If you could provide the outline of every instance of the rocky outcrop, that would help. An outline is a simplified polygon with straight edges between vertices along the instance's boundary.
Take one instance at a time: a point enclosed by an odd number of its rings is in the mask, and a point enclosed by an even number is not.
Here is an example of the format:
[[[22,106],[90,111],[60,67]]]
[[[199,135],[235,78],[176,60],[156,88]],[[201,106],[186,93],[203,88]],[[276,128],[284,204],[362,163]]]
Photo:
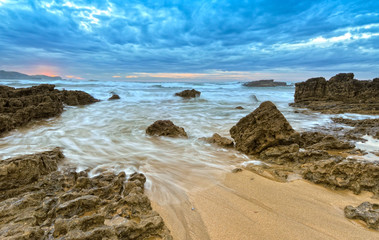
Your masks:
[[[218,145],[218,146],[226,148],[233,148],[234,146],[234,142],[231,140],[225,137],[223,137],[216,133],[214,133],[212,137],[207,138],[203,138],[201,139],[212,144]]]
[[[350,130],[345,133],[345,134],[348,138],[352,138],[355,139],[360,138],[364,135],[370,135],[375,138],[379,138],[379,118],[372,119],[356,120],[349,119],[343,118],[332,118],[332,120],[336,123],[341,123],[355,128]]]
[[[283,145],[290,145],[299,141],[299,134],[293,129],[286,119],[271,101],[265,101],[258,108],[248,115],[244,117],[234,126],[230,130],[231,137],[234,139],[236,149],[247,154],[258,154],[268,148]]]
[[[150,202],[144,192],[144,184],[146,180],[143,174],[135,173],[128,178],[123,172],[118,174],[104,172],[97,176],[90,178],[86,172],[76,172],[72,169],[65,169],[57,172],[57,164],[61,161],[63,156],[59,149],[56,150],[0,161],[0,239],[7,239],[138,239],[172,239],[172,238],[161,217],[152,210]],[[31,175],[25,174],[28,168]]]
[[[379,77],[371,81],[361,81],[354,79],[354,73],[340,73],[326,81],[326,79],[321,77],[308,79],[306,82],[296,83],[295,98],[295,103],[291,106],[300,107],[307,107],[313,110],[318,111],[332,113],[354,112],[359,113],[364,113],[379,114]]]
[[[186,138],[188,137],[186,132],[185,132],[184,128],[176,126],[172,121],[168,120],[159,120],[157,121],[156,121],[146,129],[146,134],[147,134],[151,136],[156,136],[177,137],[182,137]]]
[[[358,195],[363,190],[371,191],[377,196],[379,196],[379,164],[374,162],[369,162],[353,160],[349,160],[341,158],[330,158],[332,159],[322,160],[306,164],[303,167],[303,177],[313,182],[326,185],[333,188],[349,189]]]
[[[199,97],[201,93],[201,92],[194,89],[190,90],[186,90],[176,93],[175,92],[175,96],[179,96],[183,98],[192,98]]]
[[[39,75],[29,75],[17,72],[8,71],[0,70],[0,79],[37,79],[56,80],[61,80],[63,79],[59,76],[55,76]]]
[[[345,207],[344,212],[346,217],[350,219],[358,219],[364,221],[370,229],[371,228],[377,230],[379,230],[379,204],[373,204],[369,202],[363,202],[363,203],[356,207],[354,207],[350,205]]]
[[[115,94],[111,94],[113,95],[107,100],[116,100],[120,99],[119,95]]]
[[[0,134],[24,125],[33,120],[47,118],[56,116],[62,113],[63,109],[63,104],[70,105],[82,105],[96,102],[99,101],[83,91],[68,91],[64,90],[62,91],[56,90],[54,85],[46,84],[41,84],[41,85],[28,88],[15,88],[4,86],[0,86]]]
[[[351,149],[355,147],[354,145],[348,142],[343,141],[339,140],[336,138],[334,136],[318,132],[303,132],[300,136],[300,147],[305,148],[317,150],[338,150]]]
[[[273,82],[275,81],[271,79],[269,80],[264,80],[252,81],[244,83],[243,86],[250,87],[270,87],[283,86],[287,86],[286,82]]]

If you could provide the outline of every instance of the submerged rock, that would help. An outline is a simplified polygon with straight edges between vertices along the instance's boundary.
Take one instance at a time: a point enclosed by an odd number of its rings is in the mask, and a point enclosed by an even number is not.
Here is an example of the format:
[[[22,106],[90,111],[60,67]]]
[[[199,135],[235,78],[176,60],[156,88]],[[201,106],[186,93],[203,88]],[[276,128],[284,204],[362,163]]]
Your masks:
[[[113,95],[107,100],[116,100],[120,99],[119,95],[115,94],[111,94]]]
[[[358,219],[364,221],[370,229],[371,228],[377,230],[379,230],[379,204],[373,204],[369,202],[363,202],[363,203],[356,207],[354,207],[350,205],[345,207],[344,212],[346,217],[350,219]]]
[[[286,82],[275,82],[274,80],[270,79],[269,80],[265,80],[251,81],[243,84],[243,86],[250,87],[270,87],[283,86],[287,86]]]
[[[236,108],[235,106],[235,109],[239,109],[240,110],[245,109],[241,106],[237,106]]]
[[[117,174],[106,172],[92,178],[85,172],[76,172],[71,169],[65,169],[61,171],[56,171],[57,163],[62,160],[62,153],[56,148],[55,150],[6,160],[0,162],[0,239],[164,239],[168,240],[172,238],[161,217],[151,207],[150,201],[144,193],[144,184],[146,180],[143,174],[137,173],[132,174],[128,179],[124,172]],[[26,166],[32,171],[30,176],[24,176]]]
[[[168,120],[159,120],[150,125],[146,130],[146,134],[150,135],[151,136],[157,136],[176,137],[183,137],[187,138],[188,137],[186,132],[185,132],[184,128],[176,126],[172,121]]]
[[[326,185],[330,187],[337,188],[348,189],[352,190],[355,194],[359,194],[363,190],[371,191],[377,196],[379,196],[379,164],[374,162],[351,160],[340,158],[332,158],[330,159],[317,161],[310,163],[304,165],[302,174],[304,178],[313,182]]]
[[[92,103],[98,101],[88,94],[81,91],[68,91],[64,90],[62,91],[56,90],[54,85],[48,84],[43,84],[27,88],[15,88],[4,86],[0,86],[0,134],[25,125],[33,120],[54,117],[62,113],[63,109],[63,104],[72,105],[80,105]]]
[[[176,93],[175,92],[175,96],[179,96],[183,98],[192,98],[199,97],[201,93],[201,92],[194,89],[190,90],[186,90]]]
[[[236,149],[247,154],[258,154],[270,147],[282,145],[290,145],[298,142],[299,135],[291,126],[282,114],[271,101],[265,101],[256,110],[243,118],[234,126],[230,130],[231,137],[235,140]]]
[[[205,140],[207,142],[218,145],[219,146],[227,148],[233,148],[234,146],[234,142],[231,140],[225,137],[223,137],[216,133],[214,133],[212,137],[207,138],[203,138],[203,140]]]

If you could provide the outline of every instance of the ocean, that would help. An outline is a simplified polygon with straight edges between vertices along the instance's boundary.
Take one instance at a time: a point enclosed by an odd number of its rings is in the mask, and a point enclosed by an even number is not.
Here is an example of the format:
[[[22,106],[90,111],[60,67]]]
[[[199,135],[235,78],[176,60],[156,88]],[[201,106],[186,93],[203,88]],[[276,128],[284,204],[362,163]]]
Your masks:
[[[91,105],[75,107],[67,107],[61,116],[33,123],[25,127],[10,132],[0,139],[0,160],[23,154],[28,154],[61,147],[66,158],[64,165],[76,167],[79,171],[89,169],[91,175],[101,174],[104,170],[131,173],[136,171],[144,173],[147,178],[146,187],[150,196],[156,201],[171,203],[181,199],[183,193],[190,189],[202,188],[204,182],[217,182],[222,174],[247,162],[256,160],[234,150],[221,148],[204,142],[198,138],[213,136],[214,132],[230,138],[229,129],[245,116],[258,107],[261,102],[268,100],[274,102],[295,130],[302,131],[324,127],[332,123],[331,117],[346,117],[354,119],[374,118],[376,116],[353,114],[321,114],[290,107],[288,104],[294,101],[295,86],[291,84],[285,87],[271,87],[261,88],[245,87],[239,82],[204,83],[176,82],[142,82],[65,80],[48,81],[38,80],[0,80],[0,84],[15,87],[28,87],[44,83],[55,84],[57,89],[82,90],[103,101]],[[146,136],[145,129],[156,120],[171,120],[175,124],[184,128],[188,135],[188,139],[159,138]],[[202,92],[199,98],[186,100],[173,96],[176,92],[193,88]],[[360,149],[371,151],[379,148],[379,141],[367,136],[367,142],[358,144]],[[113,92],[120,96],[121,100],[107,101]],[[369,153],[368,160],[379,161],[379,157]],[[242,105],[242,111],[235,108]]]

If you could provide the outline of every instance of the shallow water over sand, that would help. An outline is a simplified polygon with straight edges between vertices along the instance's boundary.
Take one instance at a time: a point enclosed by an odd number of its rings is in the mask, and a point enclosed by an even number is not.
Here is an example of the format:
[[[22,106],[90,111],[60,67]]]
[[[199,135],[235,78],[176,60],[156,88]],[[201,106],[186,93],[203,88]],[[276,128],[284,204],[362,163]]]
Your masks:
[[[245,155],[233,150],[227,150],[205,143],[197,138],[210,136],[216,132],[229,138],[229,130],[238,120],[252,111],[263,101],[269,100],[275,103],[296,130],[304,130],[330,123],[330,116],[316,113],[295,113],[293,108],[287,104],[293,102],[294,86],[269,88],[247,88],[236,82],[230,83],[138,83],[111,81],[107,82],[93,81],[49,81],[59,89],[82,90],[103,101],[91,105],[79,107],[67,107],[60,117],[34,123],[24,128],[8,133],[5,137],[0,139],[0,159],[51,149],[58,146],[62,148],[69,166],[75,166],[80,170],[90,168],[93,175],[105,169],[130,173],[138,170],[147,176],[149,193],[155,201],[166,202],[174,202],[181,199],[185,191],[204,187],[204,184],[216,181],[222,173],[230,170],[242,163],[251,160]],[[155,121],[161,119],[169,119],[186,130],[190,139],[153,138],[145,135],[145,129]],[[173,93],[192,88],[202,91],[201,98],[188,100],[175,97]],[[17,87],[28,87],[42,82],[33,80],[2,80],[0,84]],[[113,91],[122,98],[114,101],[107,101]],[[366,118],[371,116],[350,115],[354,118]],[[234,109],[238,106],[244,106],[243,110]]]

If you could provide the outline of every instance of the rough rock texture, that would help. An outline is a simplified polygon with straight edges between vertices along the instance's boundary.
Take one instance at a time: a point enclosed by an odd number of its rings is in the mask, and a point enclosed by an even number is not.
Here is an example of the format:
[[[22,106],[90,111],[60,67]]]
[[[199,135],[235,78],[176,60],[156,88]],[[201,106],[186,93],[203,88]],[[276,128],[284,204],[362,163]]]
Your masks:
[[[234,126],[230,130],[231,137],[235,140],[235,146],[237,150],[247,154],[258,154],[266,149],[270,147],[282,145],[290,145],[298,142],[299,134],[295,131],[292,128],[285,118],[272,102],[266,101],[261,104],[255,111],[244,117]]]
[[[346,142],[336,139],[334,136],[318,132],[303,132],[300,136],[300,147],[317,150],[337,150],[350,149],[354,148],[354,145],[348,142]]]
[[[201,92],[194,89],[190,90],[185,90],[181,92],[175,93],[175,96],[179,96],[185,98],[192,98],[199,97],[201,93]]]
[[[379,230],[379,204],[373,204],[369,202],[363,202],[363,203],[356,207],[354,207],[350,205],[345,207],[344,212],[346,217],[350,219],[357,219],[362,220],[366,223],[368,227],[377,230]]]
[[[326,185],[335,188],[344,188],[352,190],[354,193],[359,194],[363,190],[371,191],[377,196],[379,196],[379,164],[374,162],[369,162],[352,160],[348,160],[341,158],[336,158],[332,159],[322,160],[310,163],[304,165],[303,177],[313,182]]]
[[[52,117],[61,114],[63,110],[63,104],[72,105],[79,105],[92,103],[98,101],[88,94],[81,91],[68,91],[64,90],[62,91],[56,90],[54,85],[46,84],[41,84],[41,85],[28,88],[15,88],[4,86],[0,86],[0,134],[24,125],[33,120]]]
[[[172,239],[172,238],[161,217],[151,209],[150,201],[144,193],[144,184],[146,180],[143,174],[133,173],[127,181],[125,173],[114,174],[105,172],[90,179],[85,171],[78,173],[71,169],[66,169],[62,171],[56,171],[57,164],[63,157],[60,150],[56,149],[52,151],[0,161],[0,239],[109,239]],[[31,175],[26,175],[28,168]]]
[[[346,137],[355,139],[358,138],[362,137],[364,135],[370,135],[375,138],[379,138],[379,118],[372,119],[356,120],[349,119],[343,118],[332,118],[333,122],[344,124],[355,128],[350,130],[345,133]]]
[[[234,142],[231,140],[225,137],[223,137],[216,133],[214,133],[212,137],[207,138],[203,138],[203,140],[205,140],[207,142],[218,145],[219,146],[227,148],[233,148],[234,146]]]
[[[115,94],[111,94],[113,95],[107,100],[116,100],[120,99],[119,95]]]
[[[172,121],[168,120],[158,120],[151,125],[146,129],[146,133],[151,136],[157,136],[176,137],[182,137],[186,138],[188,137],[186,132],[185,132],[184,128],[176,126]]]
[[[270,87],[283,86],[287,86],[286,82],[273,82],[275,81],[271,79],[269,80],[261,80],[248,82],[243,84],[243,86],[250,87]]]
[[[340,73],[333,77],[328,81],[321,77],[308,79],[306,82],[297,83],[295,93],[295,103],[291,106],[300,107],[307,107],[313,110],[318,111],[332,113],[354,112],[359,113],[364,113],[379,114],[379,77],[371,81],[361,81],[354,79],[354,73]]]

